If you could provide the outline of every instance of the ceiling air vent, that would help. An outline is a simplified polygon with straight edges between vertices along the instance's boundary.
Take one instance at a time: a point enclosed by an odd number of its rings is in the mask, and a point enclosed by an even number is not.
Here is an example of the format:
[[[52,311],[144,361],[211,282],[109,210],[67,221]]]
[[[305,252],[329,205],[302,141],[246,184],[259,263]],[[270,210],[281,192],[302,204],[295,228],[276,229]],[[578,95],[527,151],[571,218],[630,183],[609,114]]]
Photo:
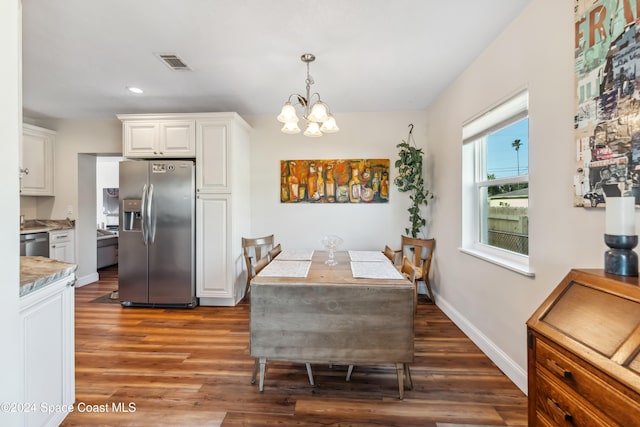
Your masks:
[[[175,71],[189,71],[192,69],[182,61],[177,55],[173,54],[156,54],[157,57],[162,61],[170,68]]]

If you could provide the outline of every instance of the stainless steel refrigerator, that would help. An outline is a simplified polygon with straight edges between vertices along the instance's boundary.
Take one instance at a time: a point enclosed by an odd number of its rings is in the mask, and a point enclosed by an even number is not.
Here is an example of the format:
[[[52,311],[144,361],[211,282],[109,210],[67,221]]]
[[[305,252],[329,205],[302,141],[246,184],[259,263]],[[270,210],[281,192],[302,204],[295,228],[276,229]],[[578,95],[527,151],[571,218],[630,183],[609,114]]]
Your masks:
[[[195,166],[192,160],[131,160],[119,162],[119,185],[120,209],[118,261],[119,279],[119,298],[123,306],[174,306],[193,307],[197,305],[195,293]]]

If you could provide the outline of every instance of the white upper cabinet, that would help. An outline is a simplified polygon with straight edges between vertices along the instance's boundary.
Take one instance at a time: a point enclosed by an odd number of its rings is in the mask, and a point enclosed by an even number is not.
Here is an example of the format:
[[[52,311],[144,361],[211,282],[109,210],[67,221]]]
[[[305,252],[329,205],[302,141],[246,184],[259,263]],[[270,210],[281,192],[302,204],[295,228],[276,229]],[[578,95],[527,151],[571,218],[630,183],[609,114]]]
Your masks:
[[[230,191],[229,172],[229,127],[231,122],[222,120],[212,119],[204,119],[197,122],[197,140],[196,145],[197,157],[200,161],[196,166],[199,171],[196,176],[196,185],[199,192],[204,192],[225,193]]]
[[[166,116],[154,116],[150,118],[144,118],[138,115],[118,115],[123,123],[123,156],[130,158],[195,158],[195,119],[177,119]]]
[[[208,116],[196,119],[196,186],[198,193],[243,193],[250,187],[249,176],[249,139],[250,127],[240,116],[234,113],[213,113]]]
[[[56,132],[46,129],[26,124],[24,124],[20,152],[20,194],[23,196],[53,196],[54,192],[53,179],[54,169],[53,155]]]

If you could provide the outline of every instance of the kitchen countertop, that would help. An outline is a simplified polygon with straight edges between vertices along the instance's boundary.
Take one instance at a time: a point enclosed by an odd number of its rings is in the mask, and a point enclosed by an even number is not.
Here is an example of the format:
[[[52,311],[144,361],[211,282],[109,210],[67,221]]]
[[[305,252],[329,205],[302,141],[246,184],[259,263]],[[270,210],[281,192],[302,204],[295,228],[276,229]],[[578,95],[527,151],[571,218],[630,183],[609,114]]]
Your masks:
[[[34,233],[41,232],[46,232],[54,230],[71,229],[75,227],[75,220],[34,220],[25,220],[24,228],[20,230],[20,234]]]
[[[77,270],[77,265],[63,262],[40,256],[20,256],[20,296],[22,297],[46,286],[66,276],[72,275]]]

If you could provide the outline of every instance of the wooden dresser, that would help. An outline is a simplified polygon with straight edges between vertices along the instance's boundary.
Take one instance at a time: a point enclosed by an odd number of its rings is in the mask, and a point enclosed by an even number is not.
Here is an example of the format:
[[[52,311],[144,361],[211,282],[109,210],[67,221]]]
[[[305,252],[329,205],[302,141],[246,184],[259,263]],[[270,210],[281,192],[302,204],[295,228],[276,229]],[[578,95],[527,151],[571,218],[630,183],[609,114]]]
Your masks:
[[[571,270],[528,321],[528,376],[529,426],[619,426],[623,427],[640,426],[640,288],[638,278],[607,274],[602,270]]]

